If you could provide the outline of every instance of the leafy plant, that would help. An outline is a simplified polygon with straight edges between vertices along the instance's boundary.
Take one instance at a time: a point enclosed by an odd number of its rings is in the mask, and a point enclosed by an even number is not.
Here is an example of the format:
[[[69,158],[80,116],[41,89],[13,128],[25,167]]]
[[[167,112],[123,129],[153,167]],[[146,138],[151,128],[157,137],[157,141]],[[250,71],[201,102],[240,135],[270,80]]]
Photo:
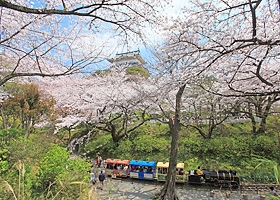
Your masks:
[[[279,200],[280,198],[276,196],[270,195],[269,195],[267,199],[268,200]]]
[[[90,168],[90,164],[82,159],[80,158],[69,159],[69,154],[67,150],[57,145],[53,145],[51,151],[47,152],[46,156],[42,158],[40,164],[34,189],[37,191],[34,196],[42,195],[42,193],[46,193],[42,196],[47,196],[51,194],[56,194],[56,196],[62,198],[63,195],[68,197],[72,199],[77,199],[79,195],[76,190],[82,185],[72,184],[78,181],[80,182],[88,179],[88,171]]]
[[[261,166],[262,165],[267,165],[265,166],[269,169],[273,169],[274,179],[275,177],[276,184],[279,184],[279,166],[277,161],[272,160],[265,158],[263,158],[259,156],[254,155],[254,158],[260,163],[256,165],[255,169]]]

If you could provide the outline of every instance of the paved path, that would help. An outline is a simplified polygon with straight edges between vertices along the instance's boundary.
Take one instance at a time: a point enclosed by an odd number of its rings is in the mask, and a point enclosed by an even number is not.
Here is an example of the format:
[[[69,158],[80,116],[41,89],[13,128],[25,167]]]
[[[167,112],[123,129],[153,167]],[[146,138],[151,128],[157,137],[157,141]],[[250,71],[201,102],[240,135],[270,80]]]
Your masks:
[[[97,181],[96,187],[92,187],[92,194],[96,200],[151,200],[154,195],[160,192],[161,188],[163,187],[163,183],[159,183],[154,181],[146,181],[131,179],[115,179],[107,178],[102,187],[100,185]],[[211,197],[210,193],[214,188],[202,188],[198,186],[196,187],[191,186],[182,184],[177,184],[176,189],[177,193],[180,200],[234,200],[243,200],[243,194],[248,194],[248,200],[261,200],[260,196],[265,194],[249,193],[242,193],[239,191],[231,191],[229,199],[226,196],[226,192],[230,192],[227,190],[221,190],[215,189],[214,197]],[[267,196],[265,199],[267,200]]]

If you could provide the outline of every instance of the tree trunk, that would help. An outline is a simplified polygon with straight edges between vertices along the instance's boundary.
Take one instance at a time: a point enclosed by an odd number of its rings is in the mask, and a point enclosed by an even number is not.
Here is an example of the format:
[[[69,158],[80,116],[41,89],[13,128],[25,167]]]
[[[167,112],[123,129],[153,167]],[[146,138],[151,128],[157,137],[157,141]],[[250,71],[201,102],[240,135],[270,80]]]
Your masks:
[[[249,103],[248,107],[248,111],[247,114],[251,121],[252,129],[252,134],[255,138],[257,130],[257,126],[254,115],[253,116],[253,111]]]
[[[7,130],[8,126],[7,122],[6,117],[3,112],[3,105],[0,105],[1,114],[3,123],[3,129]]]
[[[169,166],[168,170],[167,179],[164,186],[161,191],[158,197],[156,198],[159,200],[178,200],[178,197],[176,193],[175,187],[176,181],[175,183],[176,177],[176,167],[177,163],[178,145],[178,141],[180,128],[181,102],[182,97],[186,84],[184,84],[184,85],[180,87],[176,95],[176,100],[175,117],[173,121],[171,117],[169,120],[170,124],[169,122],[170,131],[172,135],[171,149],[169,162]]]
[[[267,98],[267,103],[263,111],[262,110],[261,120],[258,131],[257,130],[257,134],[264,134],[266,130],[266,121],[271,109],[273,102],[274,104],[277,100],[275,99],[277,99],[277,95],[273,95],[272,98],[270,97]]]
[[[266,130],[266,122],[267,118],[270,113],[271,108],[274,103],[280,100],[279,95],[277,94],[273,94],[273,95],[262,97],[253,97],[248,99],[248,112],[245,113],[250,117],[252,125],[252,130],[253,136],[257,136],[261,134],[264,134]],[[253,109],[251,108],[250,104],[251,102],[254,106],[255,110],[255,115],[261,119],[261,120],[258,124],[253,113]],[[259,125],[259,126],[256,125],[260,124]]]

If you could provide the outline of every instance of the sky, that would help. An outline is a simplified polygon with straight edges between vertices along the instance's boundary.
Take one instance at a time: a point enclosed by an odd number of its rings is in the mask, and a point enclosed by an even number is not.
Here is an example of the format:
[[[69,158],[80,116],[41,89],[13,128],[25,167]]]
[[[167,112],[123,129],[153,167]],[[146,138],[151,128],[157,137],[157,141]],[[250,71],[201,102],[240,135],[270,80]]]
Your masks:
[[[153,62],[150,51],[150,48],[154,46],[154,44],[155,44],[163,40],[163,36],[156,33],[151,27],[147,27],[145,31],[146,34],[148,34],[148,39],[150,40],[146,43],[152,46],[145,46],[139,39],[139,43],[130,43],[128,49],[126,45],[110,46],[106,47],[110,50],[107,50],[110,51],[114,48],[114,51],[110,57],[107,59],[112,58],[118,53],[124,53],[126,52],[140,50],[142,58],[148,63]],[[167,7],[166,7],[165,11],[161,11],[168,17],[175,17],[179,15],[180,13],[180,8],[185,4],[181,2],[183,1],[177,0],[171,0],[174,2]],[[100,63],[100,68],[103,69],[108,67],[108,66],[112,64],[106,60],[104,60],[104,61]],[[110,39],[110,44],[116,44],[120,43],[118,41],[114,41]],[[104,37],[107,41],[108,39],[109,41],[110,35],[105,34]],[[146,67],[148,67],[148,64],[146,64]],[[186,3],[187,5],[187,0]]]
[[[167,7],[166,7],[165,11],[162,11],[167,17],[172,18],[170,17],[176,18],[176,16],[180,15],[181,11],[180,10],[181,7],[187,5],[188,1],[180,0],[172,0],[172,3]],[[149,50],[149,46],[147,47],[142,43],[137,43],[139,44],[131,45],[130,44],[131,48],[129,51],[133,51],[140,50],[141,54],[143,59],[148,63],[151,58],[151,56]],[[163,40],[163,36],[157,34],[152,28],[148,27],[147,28],[145,31],[146,34],[148,34],[148,36],[150,43],[153,47],[154,44]],[[116,53],[121,53],[128,51],[126,49],[121,48],[116,50]]]
[[[110,58],[114,57],[115,54],[119,53],[123,53],[129,51],[133,51],[140,50],[141,54],[143,58],[146,62],[150,62],[151,58],[151,56],[149,50],[150,47],[144,46],[144,44],[139,40],[141,42],[137,43],[133,44],[133,43],[129,44],[129,48],[126,47],[128,46],[123,45],[119,45],[114,47],[112,46],[108,46],[108,51],[112,51],[113,48],[115,50],[114,51]],[[179,14],[180,10],[180,7],[184,5],[184,1],[187,4],[188,1],[176,0],[172,0],[172,4],[171,2],[168,7],[166,7],[165,11],[161,11],[166,14],[167,17],[175,17]],[[152,46],[156,43],[162,40],[163,40],[161,35],[157,34],[152,28],[148,27],[147,27],[145,31],[146,35],[148,32],[148,36],[149,40],[147,44]],[[41,1],[43,3],[47,0],[29,0],[29,4],[34,8],[43,6],[42,5]],[[105,34],[103,35],[97,35],[93,37],[101,38],[105,38],[105,40],[109,40],[110,36]],[[111,65],[108,61],[104,60],[104,61],[100,63],[100,67],[103,68],[107,65]],[[110,38],[110,44],[118,44],[118,41],[113,41],[112,42]],[[85,40],[89,40],[93,35],[90,36],[91,32],[90,34],[89,32],[89,37],[84,39]],[[103,43],[103,42],[100,38],[99,40],[101,47]],[[98,40],[94,39],[96,40],[91,40],[92,41],[97,42]]]

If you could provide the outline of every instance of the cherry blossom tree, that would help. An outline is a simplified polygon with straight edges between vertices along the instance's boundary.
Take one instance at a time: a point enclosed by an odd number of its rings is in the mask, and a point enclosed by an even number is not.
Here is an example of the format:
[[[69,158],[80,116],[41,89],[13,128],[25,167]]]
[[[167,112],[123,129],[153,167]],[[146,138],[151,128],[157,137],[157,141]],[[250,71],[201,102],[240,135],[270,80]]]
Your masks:
[[[256,136],[265,133],[266,129],[266,124],[267,118],[272,111],[273,105],[273,104],[278,103],[280,99],[278,94],[277,93],[266,96],[259,96],[247,97],[245,101],[245,103],[247,103],[246,109],[243,109],[242,112],[248,116],[251,120],[252,126],[252,132],[254,136]],[[257,124],[256,118],[260,118],[259,127]]]
[[[235,96],[234,94],[227,96],[218,93],[224,90],[223,85],[212,84],[212,86],[208,85],[204,82],[200,83],[196,82],[197,85],[193,85],[187,88],[184,95],[183,101],[187,117],[183,120],[185,127],[193,127],[200,133],[202,137],[210,139],[215,128],[216,128],[224,122],[228,122],[235,123],[246,120],[247,121],[251,121],[252,127],[252,132],[253,136],[265,133],[267,117],[273,112],[273,105],[279,102],[279,96],[277,93],[264,96]],[[247,84],[246,79],[243,84]],[[207,124],[209,128],[205,129]]]
[[[97,63],[109,57],[112,52],[119,46],[129,45],[130,41],[139,41],[140,37],[144,42],[145,36],[142,30],[147,24],[151,24],[157,22],[157,13],[156,9],[163,5],[164,1],[145,0],[129,1],[125,0],[117,1],[113,0],[101,1],[81,0],[77,1],[45,0],[36,1],[16,0],[0,0],[0,22],[1,26],[0,51],[0,86],[6,82],[17,77],[22,77],[39,76],[43,77],[68,75],[74,73],[80,72],[84,73],[95,69]]]
[[[131,132],[146,122],[151,119],[150,115],[156,108],[156,87],[152,85],[147,78],[136,75],[128,75],[125,70],[126,68],[121,67],[117,68],[112,67],[106,72],[96,75],[80,77],[73,76],[66,78],[61,77],[58,81],[57,79],[52,82],[48,81],[44,87],[55,99],[57,109],[60,110],[60,123],[55,124],[58,130],[64,127],[74,127],[82,123],[86,124],[94,129],[97,129],[105,131],[111,134],[113,141],[117,144],[122,139],[130,136]],[[89,138],[93,131],[89,131],[88,136]]]
[[[184,7],[183,6],[181,15],[167,22],[165,28],[167,41],[161,50],[160,54],[167,65],[160,65],[161,71],[165,71],[167,76],[174,82],[180,83],[177,95],[179,97],[182,92],[182,85],[186,84],[190,84],[201,76],[214,76],[218,81],[216,86],[224,86],[217,92],[217,87],[214,86],[210,92],[229,97],[264,96],[272,94],[279,94],[279,46],[280,42],[279,33],[279,2],[259,0],[254,1],[248,0],[229,1],[217,0],[212,1],[194,0]],[[170,157],[171,163],[166,183],[159,196],[158,199],[177,199],[174,184],[174,171],[176,164],[176,149]],[[180,119],[180,112],[176,110],[172,137],[176,140],[180,124],[175,122]],[[176,98],[176,105],[182,101],[183,98]],[[177,148],[176,143],[172,142],[171,149]]]
[[[179,88],[176,94],[175,105],[175,114],[174,119],[169,118],[169,124],[170,130],[172,137],[170,155],[169,161],[169,165],[167,177],[165,184],[160,193],[158,199],[178,199],[178,197],[175,190],[176,172],[177,159],[178,151],[178,142],[179,134],[181,126],[180,122],[181,116],[181,101],[186,84],[182,84]]]
[[[194,128],[204,139],[211,139],[215,130],[220,126],[222,131],[222,125],[231,115],[232,111],[236,109],[243,102],[241,98],[230,98],[221,96],[216,94],[220,88],[216,89],[212,88],[216,80],[210,77],[204,77],[200,80],[198,80],[185,89],[184,95],[182,99],[183,106],[182,110],[184,111],[181,122],[183,126],[188,127]],[[210,88],[216,92],[214,93],[210,93],[205,90],[205,85],[208,85],[207,89]],[[200,88],[201,84],[202,84],[204,88]]]
[[[156,198],[160,200],[177,200],[178,198],[175,188],[176,180],[176,170],[178,150],[178,142],[179,134],[181,127],[181,110],[183,107],[182,101],[185,89],[188,85],[192,83],[193,79],[188,77],[194,77],[195,72],[196,72],[195,68],[190,67],[188,70],[181,70],[184,66],[189,64],[183,60],[179,63],[166,55],[163,48],[163,52],[158,53],[159,64],[158,73],[155,79],[156,85],[161,94],[164,94],[164,96],[159,96],[158,106],[160,107],[163,116],[168,119],[168,123],[172,139],[171,144],[169,162],[169,166],[167,176],[167,180],[164,186],[161,191]]]
[[[280,42],[279,33],[279,5],[277,1],[270,2],[261,0],[254,1],[246,0],[230,2],[218,0],[209,2],[196,0],[191,4],[183,9],[184,14],[177,18],[172,22],[172,26],[168,28],[168,34],[172,35],[166,52],[176,60],[198,58],[192,65],[200,66],[204,69],[199,71],[198,75],[204,74],[208,75],[212,75],[222,84],[227,85],[225,94],[233,93],[237,95],[242,95],[246,96],[253,95],[265,95],[275,93],[279,93],[279,78],[278,74],[279,68],[279,46]]]

